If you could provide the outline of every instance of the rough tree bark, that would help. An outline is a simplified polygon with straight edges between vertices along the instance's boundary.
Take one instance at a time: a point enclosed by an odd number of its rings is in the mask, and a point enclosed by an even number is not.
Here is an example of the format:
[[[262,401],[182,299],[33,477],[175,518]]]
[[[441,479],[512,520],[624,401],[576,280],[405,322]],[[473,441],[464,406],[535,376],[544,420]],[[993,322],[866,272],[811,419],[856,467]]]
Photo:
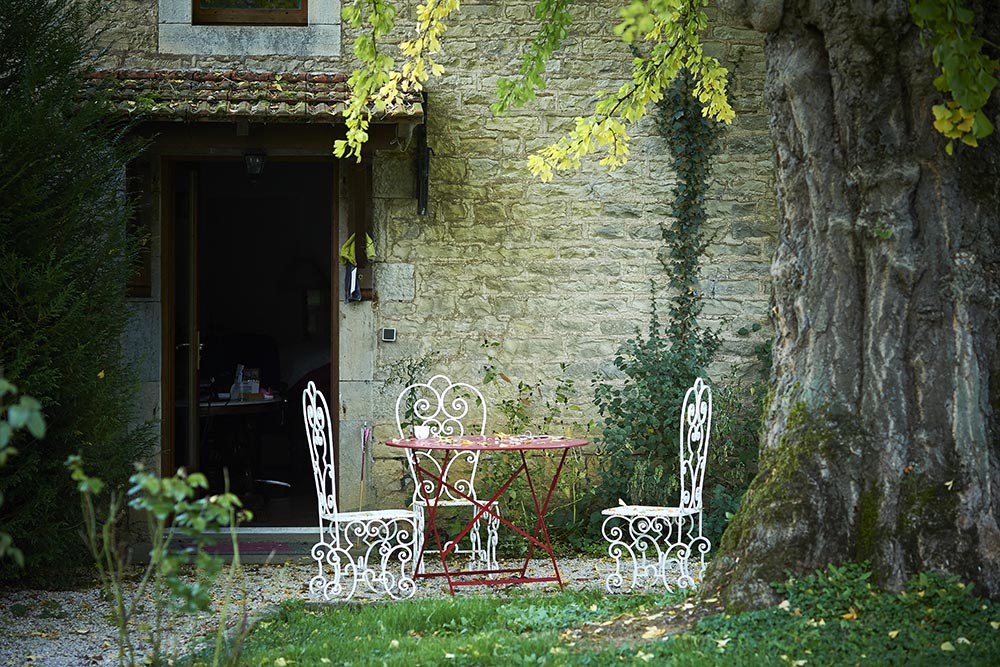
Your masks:
[[[721,4],[766,36],[766,96],[775,148],[781,232],[772,268],[775,301],[774,394],[766,419],[758,474],[725,537],[705,582],[732,610],[775,603],[769,583],[846,560],[870,560],[879,582],[897,590],[913,572],[925,570],[955,573],[992,598],[1000,598],[1000,422],[1000,354],[997,336],[1000,287],[1000,130],[977,149],[958,146],[955,157],[946,156],[943,138],[932,129],[931,103],[943,101],[931,84],[936,74],[903,0],[732,0]],[[986,0],[965,3],[976,11],[982,35],[1000,44],[1000,18]],[[1000,126],[996,93],[987,114]]]

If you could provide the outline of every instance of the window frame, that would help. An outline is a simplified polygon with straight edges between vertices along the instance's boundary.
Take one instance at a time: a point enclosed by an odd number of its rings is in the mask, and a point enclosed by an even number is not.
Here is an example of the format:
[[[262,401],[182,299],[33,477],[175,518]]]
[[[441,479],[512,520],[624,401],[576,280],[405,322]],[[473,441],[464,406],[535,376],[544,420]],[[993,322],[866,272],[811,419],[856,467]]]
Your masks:
[[[308,26],[286,26],[266,25],[260,26],[192,25],[192,0],[157,0],[158,14],[157,51],[161,54],[232,57],[262,56],[273,57],[275,53],[305,58],[312,57],[342,57],[342,37],[341,0],[312,1],[308,5]]]
[[[246,8],[216,9],[204,9],[200,7],[200,0],[191,0],[191,19],[192,25],[202,25],[215,26],[219,25],[240,26],[308,26],[308,0],[300,0],[301,4],[300,9],[260,9]]]

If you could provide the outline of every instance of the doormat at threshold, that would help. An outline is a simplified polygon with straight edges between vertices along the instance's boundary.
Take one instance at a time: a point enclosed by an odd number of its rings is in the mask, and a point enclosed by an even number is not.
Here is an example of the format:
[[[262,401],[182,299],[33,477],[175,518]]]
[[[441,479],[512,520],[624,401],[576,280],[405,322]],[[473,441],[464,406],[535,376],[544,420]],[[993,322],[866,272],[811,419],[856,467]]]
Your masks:
[[[292,548],[287,542],[267,541],[240,541],[239,546],[239,551],[241,555],[264,555],[273,553],[278,554],[290,554],[294,552]],[[226,542],[206,547],[206,551],[210,553],[224,555],[231,555],[233,552],[232,543]]]

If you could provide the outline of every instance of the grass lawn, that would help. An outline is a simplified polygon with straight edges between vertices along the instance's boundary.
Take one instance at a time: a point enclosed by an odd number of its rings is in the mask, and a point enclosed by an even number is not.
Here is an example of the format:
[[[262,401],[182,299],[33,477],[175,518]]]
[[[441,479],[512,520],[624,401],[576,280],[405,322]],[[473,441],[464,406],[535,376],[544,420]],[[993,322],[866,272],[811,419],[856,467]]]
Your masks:
[[[692,627],[682,619],[702,616],[691,611],[708,608],[704,601],[688,601],[677,595],[608,595],[599,590],[503,597],[494,595],[335,605],[285,604],[278,613],[259,622],[247,641],[239,664],[250,667],[359,666],[618,665],[930,665],[1000,665],[1000,604],[977,598],[959,581],[928,575],[916,576],[903,594],[883,593],[871,585],[862,566],[845,566],[776,586],[784,601],[773,609],[737,614],[715,613],[703,616]]]

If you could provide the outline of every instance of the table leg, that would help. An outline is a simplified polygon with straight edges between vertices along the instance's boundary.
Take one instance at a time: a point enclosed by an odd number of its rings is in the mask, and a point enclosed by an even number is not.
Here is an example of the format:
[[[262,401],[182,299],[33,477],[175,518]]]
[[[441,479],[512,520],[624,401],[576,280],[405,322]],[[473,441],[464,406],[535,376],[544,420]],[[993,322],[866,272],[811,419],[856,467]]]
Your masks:
[[[535,546],[537,543],[548,553],[556,579],[562,590],[563,585],[545,522],[545,515],[556,486],[569,449],[563,449],[562,454],[547,491],[543,502],[539,504],[535,486],[528,468],[525,453],[521,450],[522,463],[532,498],[537,514],[536,524],[532,534],[536,539],[530,541],[524,567],[526,570]],[[538,542],[537,537],[539,529],[542,533],[544,542]]]
[[[420,569],[425,554],[428,535],[428,528],[433,534],[436,546],[441,559],[444,575],[448,583],[450,593],[454,596],[454,585],[447,564],[447,552],[442,543],[435,519],[439,501],[445,485],[443,477],[435,476],[433,472],[424,470],[418,459],[414,458],[413,464],[417,479],[421,491],[427,489],[426,481],[434,480],[435,493],[432,501],[428,494],[423,494],[427,509],[427,520],[424,527],[424,535],[418,560],[415,564],[415,572]],[[451,450],[444,450],[443,464],[447,463]],[[442,470],[447,469],[445,465]]]
[[[540,500],[523,450],[518,450],[521,457],[521,463],[493,495],[485,502],[472,497],[447,482],[443,472],[425,469],[416,457],[411,461],[427,508],[429,525],[424,526],[424,543],[421,548],[417,568],[424,558],[428,536],[432,533],[441,556],[443,572],[414,575],[425,577],[443,576],[447,579],[452,596],[456,586],[479,585],[503,585],[515,583],[538,583],[554,581],[564,588],[545,521],[545,516],[564,464],[568,449],[563,449],[558,465],[543,499]],[[476,523],[484,514],[488,514],[524,537],[529,544],[527,557],[521,567],[512,569],[453,571],[448,568],[447,557],[461,540],[472,530]],[[532,503],[536,511],[535,525],[530,533],[515,524],[492,509],[519,474],[524,474],[532,497]],[[436,524],[436,514],[439,501],[445,488],[457,497],[467,500],[478,509],[474,516],[445,549]],[[536,545],[548,554],[555,576],[543,577],[527,577],[527,568]],[[486,574],[517,574],[515,577],[458,581],[453,577],[461,575],[481,575]],[[452,450],[444,450],[441,471],[446,470]],[[425,492],[430,490],[433,482],[434,495]]]

